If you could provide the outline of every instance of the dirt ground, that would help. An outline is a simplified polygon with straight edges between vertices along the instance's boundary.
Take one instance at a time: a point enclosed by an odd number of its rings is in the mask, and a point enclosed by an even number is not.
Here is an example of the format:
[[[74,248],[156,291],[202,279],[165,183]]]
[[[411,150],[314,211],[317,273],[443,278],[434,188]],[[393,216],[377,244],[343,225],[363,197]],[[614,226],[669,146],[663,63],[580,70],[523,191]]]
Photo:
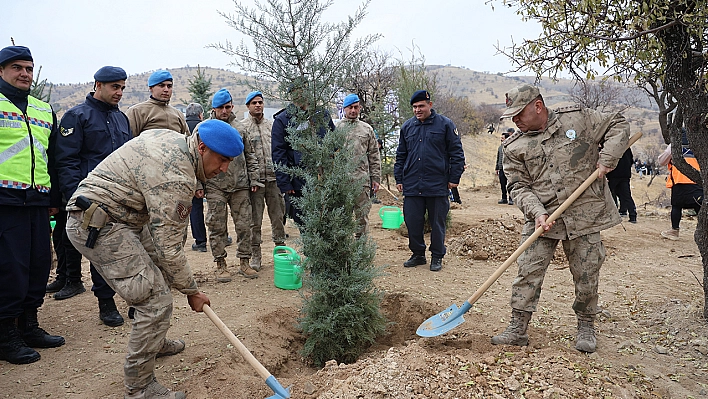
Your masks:
[[[328,363],[323,369],[314,369],[298,355],[304,341],[296,327],[301,293],[278,289],[273,285],[272,243],[264,243],[264,269],[255,281],[236,277],[230,284],[215,283],[211,253],[186,253],[202,290],[211,298],[214,311],[284,386],[291,386],[294,398],[708,398],[708,324],[700,318],[702,293],[698,280],[703,276],[700,255],[692,237],[696,217],[683,217],[680,241],[673,242],[660,238],[660,231],[670,226],[666,209],[643,204],[642,196],[653,201],[658,194],[635,193],[640,209],[637,225],[626,222],[602,233],[607,253],[600,284],[601,302],[605,310],[597,322],[598,351],[588,356],[574,350],[576,324],[572,309],[573,287],[565,256],[559,250],[548,272],[538,310],[532,318],[529,347],[497,347],[490,344],[490,337],[503,330],[508,322],[510,286],[517,268],[514,263],[465,316],[466,322],[441,337],[421,338],[414,333],[421,322],[454,303],[461,305],[518,246],[522,213],[514,206],[498,205],[496,186],[470,187],[462,190],[463,204],[452,210],[452,224],[447,237],[448,252],[441,273],[431,273],[425,265],[405,270],[402,265],[409,255],[406,238],[397,230],[382,230],[377,205],[371,210],[372,235],[378,246],[376,262],[386,270],[376,283],[385,292],[384,311],[391,323],[387,333],[355,364]],[[105,326],[99,321],[97,302],[90,291],[70,299],[57,302],[49,294],[40,312],[41,327],[66,338],[66,345],[55,349],[39,349],[43,359],[30,365],[14,365],[0,361],[0,398],[123,398],[122,366],[131,323],[113,329]],[[265,398],[273,393],[204,314],[192,313],[184,296],[175,291],[175,309],[168,337],[185,339],[188,348],[177,356],[157,359],[157,379],[167,386],[187,392],[189,398]],[[296,247],[297,231],[290,224],[288,245]],[[127,320],[127,305],[118,297],[118,308]],[[396,205],[396,201],[384,194],[384,205]],[[88,265],[84,266],[84,283],[90,284]],[[270,236],[265,216],[264,237]]]

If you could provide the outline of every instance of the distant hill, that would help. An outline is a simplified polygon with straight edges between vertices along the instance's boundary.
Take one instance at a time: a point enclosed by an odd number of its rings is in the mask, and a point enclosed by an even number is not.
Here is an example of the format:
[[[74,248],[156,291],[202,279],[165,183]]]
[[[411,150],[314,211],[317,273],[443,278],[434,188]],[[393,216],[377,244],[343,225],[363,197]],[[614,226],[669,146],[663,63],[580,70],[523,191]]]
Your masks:
[[[465,96],[475,105],[487,104],[504,108],[505,93],[515,86],[524,83],[534,83],[535,78],[531,76],[511,76],[473,71],[465,68],[433,65],[427,67],[431,72],[436,74],[438,87],[459,96]],[[632,132],[643,131],[645,136],[635,147],[635,155],[645,160],[657,156],[663,142],[659,132],[657,110],[641,93],[637,94],[635,89],[634,96],[642,100],[637,108],[631,108],[623,112],[632,125]],[[226,87],[234,97],[237,113],[246,112],[246,107],[242,104],[251,88],[237,83],[249,77],[242,74],[223,69],[204,67],[205,75],[212,78],[212,92]],[[74,84],[54,84],[52,91],[52,103],[59,115],[83,101],[86,95],[92,90],[93,82]],[[146,82],[152,71],[147,71],[142,73],[129,76],[127,82],[120,108],[124,111],[134,104],[144,101],[150,96]],[[561,79],[557,81],[545,80],[540,83],[545,100],[551,108],[570,103],[569,92],[573,86],[573,81],[568,79]],[[174,92],[171,105],[181,108],[189,101],[188,82],[196,73],[196,67],[188,66],[181,68],[169,69],[174,77]],[[283,104],[270,102],[269,107],[280,108]],[[500,128],[511,126],[511,122],[507,121],[499,125]],[[632,88],[627,88],[627,93],[631,92]]]

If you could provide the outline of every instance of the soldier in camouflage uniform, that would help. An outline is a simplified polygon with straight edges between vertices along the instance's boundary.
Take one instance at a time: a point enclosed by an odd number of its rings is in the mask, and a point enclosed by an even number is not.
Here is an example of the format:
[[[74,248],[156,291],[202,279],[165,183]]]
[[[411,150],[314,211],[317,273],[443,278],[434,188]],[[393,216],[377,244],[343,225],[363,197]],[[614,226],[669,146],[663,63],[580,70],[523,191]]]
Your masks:
[[[125,398],[186,398],[184,393],[170,391],[155,380],[154,368],[156,357],[175,354],[185,349],[185,341],[165,339],[173,309],[172,287],[186,295],[192,309],[201,313],[204,304],[210,304],[209,298],[199,291],[184,253],[183,234],[187,226],[192,200],[198,180],[202,182],[226,170],[232,159],[243,151],[243,144],[237,131],[221,121],[212,121],[201,125],[200,136],[194,135],[187,137],[180,133],[165,129],[148,130],[110,154],[81,182],[68,203],[67,235],[75,247],[91,262],[106,281],[135,311],[124,369]],[[99,233],[93,246],[85,246],[92,231]],[[92,207],[79,207],[78,198],[90,200]]]
[[[250,114],[240,122],[248,129],[252,148],[259,163],[259,176],[258,181],[266,187],[250,192],[250,198],[252,210],[251,237],[251,260],[250,267],[258,272],[261,268],[261,245],[262,241],[261,230],[264,210],[267,205],[272,232],[272,239],[276,246],[285,246],[285,232],[283,222],[285,207],[283,196],[278,188],[272,161],[271,150],[271,139],[272,121],[264,117],[263,111],[264,105],[263,96],[260,91],[253,91],[247,97],[245,102]]]
[[[229,166],[228,170],[207,181],[204,191],[207,199],[208,209],[205,221],[209,230],[209,241],[214,260],[217,264],[216,277],[218,282],[228,282],[232,279],[225,260],[228,233],[227,229],[228,213],[227,209],[230,209],[237,236],[237,256],[240,260],[240,265],[238,273],[247,278],[258,278],[258,273],[249,266],[251,255],[251,205],[248,192],[255,192],[265,184],[258,182],[259,176],[258,161],[253,151],[248,131],[236,118],[232,111],[233,107],[232,97],[226,89],[221,89],[214,94],[210,118],[226,122],[239,131],[244,143],[244,151]],[[199,131],[201,124],[195,127],[194,133]]]
[[[532,314],[536,308],[546,270],[560,240],[568,260],[575,285],[575,300],[573,308],[577,316],[578,326],[576,350],[593,353],[596,349],[594,318],[601,310],[598,304],[598,288],[599,270],[605,258],[605,252],[599,232],[620,223],[620,217],[612,198],[604,176],[616,166],[627,146],[629,135],[629,124],[620,113],[606,114],[572,105],[554,111],[547,109],[537,87],[523,84],[507,93],[506,101],[507,109],[501,118],[511,118],[519,130],[504,142],[503,168],[508,177],[508,188],[512,198],[525,215],[526,221],[522,233],[522,242],[532,235],[535,229],[542,225],[545,232],[518,258],[519,272],[512,286],[512,319],[506,331],[492,338],[492,344],[528,345],[528,336],[526,330]],[[547,219],[597,167],[600,177],[553,223],[546,223]],[[599,143],[603,143],[602,149],[598,151]]]
[[[345,97],[343,104],[345,118],[337,124],[337,129],[346,129],[347,137],[347,142],[352,148],[352,154],[358,161],[358,166],[352,177],[354,181],[363,183],[361,192],[356,200],[354,211],[359,227],[355,237],[359,238],[368,230],[368,215],[371,208],[371,201],[370,194],[372,190],[375,194],[380,187],[381,171],[381,163],[377,140],[372,127],[364,121],[358,120],[361,110],[359,97],[355,94],[350,94]]]

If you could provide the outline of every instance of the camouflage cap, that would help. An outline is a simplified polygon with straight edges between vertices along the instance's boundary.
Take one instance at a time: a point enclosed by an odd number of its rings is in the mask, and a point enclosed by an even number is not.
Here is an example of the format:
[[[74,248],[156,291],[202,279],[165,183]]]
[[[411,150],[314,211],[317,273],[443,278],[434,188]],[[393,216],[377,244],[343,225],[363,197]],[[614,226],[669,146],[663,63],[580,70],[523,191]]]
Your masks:
[[[507,118],[512,118],[521,112],[525,106],[532,102],[540,93],[537,87],[528,84],[525,84],[512,88],[506,95],[506,104],[507,108],[500,118],[500,120]]]

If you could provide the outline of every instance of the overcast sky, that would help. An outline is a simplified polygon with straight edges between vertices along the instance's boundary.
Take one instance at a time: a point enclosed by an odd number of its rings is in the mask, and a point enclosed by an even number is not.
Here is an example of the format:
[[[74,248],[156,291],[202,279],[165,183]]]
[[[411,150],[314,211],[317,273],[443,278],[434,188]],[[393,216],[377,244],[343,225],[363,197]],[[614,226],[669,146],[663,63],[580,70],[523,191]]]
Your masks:
[[[228,56],[205,45],[229,40],[238,44],[243,37],[229,26],[216,10],[231,14],[235,9],[231,0],[37,0],[26,6],[6,7],[0,30],[0,48],[10,45],[10,36],[14,37],[16,44],[30,47],[37,67],[43,66],[41,77],[56,83],[71,83],[92,81],[94,72],[105,64],[123,67],[129,75],[157,69],[199,65],[236,70]],[[515,12],[496,1],[494,10],[482,0],[372,0],[366,17],[355,33],[355,37],[376,33],[384,35],[376,47],[410,56],[411,43],[415,43],[425,56],[427,65],[448,64],[478,71],[507,72],[512,68],[507,58],[496,54],[494,46],[497,42],[504,46],[511,45],[512,39],[518,43],[524,38],[537,38],[541,28],[533,22],[522,22]],[[354,13],[359,2],[334,0],[334,4],[322,19],[337,22]],[[243,4],[254,4],[254,0],[243,0]]]

